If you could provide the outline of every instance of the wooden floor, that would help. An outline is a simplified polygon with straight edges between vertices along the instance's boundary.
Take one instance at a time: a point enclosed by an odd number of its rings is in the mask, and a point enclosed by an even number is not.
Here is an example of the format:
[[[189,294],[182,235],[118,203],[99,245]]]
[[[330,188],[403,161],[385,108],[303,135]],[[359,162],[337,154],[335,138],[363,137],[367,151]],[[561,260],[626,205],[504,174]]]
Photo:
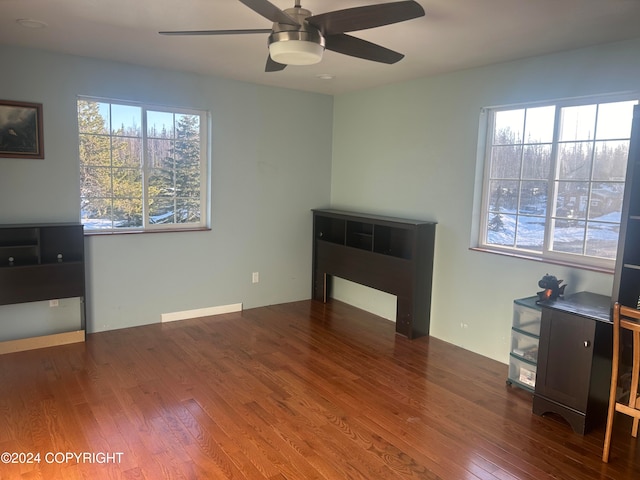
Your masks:
[[[86,343],[0,356],[0,478],[86,479],[268,479],[272,480],[343,479],[529,479],[640,479],[640,459],[636,443],[624,428],[630,423],[617,419],[610,464],[602,464],[603,427],[584,436],[576,435],[562,419],[532,416],[530,393],[506,385],[507,366],[430,337],[410,341],[394,334],[394,324],[338,302],[305,301],[210,317],[88,335]]]

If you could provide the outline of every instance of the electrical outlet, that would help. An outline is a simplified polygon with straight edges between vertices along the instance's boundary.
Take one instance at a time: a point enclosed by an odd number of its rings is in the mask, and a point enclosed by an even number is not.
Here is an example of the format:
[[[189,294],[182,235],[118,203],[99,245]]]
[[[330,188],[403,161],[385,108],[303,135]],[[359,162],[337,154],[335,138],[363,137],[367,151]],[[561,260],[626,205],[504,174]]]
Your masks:
[[[259,272],[253,272],[252,275],[252,283],[259,283]]]
[[[52,307],[58,307],[59,305],[59,300],[55,299],[51,300],[49,300],[49,306]]]

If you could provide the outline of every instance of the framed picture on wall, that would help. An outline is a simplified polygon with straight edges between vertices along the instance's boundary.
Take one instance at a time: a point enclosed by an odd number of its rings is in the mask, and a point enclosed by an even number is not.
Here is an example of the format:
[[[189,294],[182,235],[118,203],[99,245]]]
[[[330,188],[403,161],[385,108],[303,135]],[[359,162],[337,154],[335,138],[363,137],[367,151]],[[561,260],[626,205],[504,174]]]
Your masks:
[[[42,117],[42,104],[0,100],[0,157],[11,158],[44,159]]]

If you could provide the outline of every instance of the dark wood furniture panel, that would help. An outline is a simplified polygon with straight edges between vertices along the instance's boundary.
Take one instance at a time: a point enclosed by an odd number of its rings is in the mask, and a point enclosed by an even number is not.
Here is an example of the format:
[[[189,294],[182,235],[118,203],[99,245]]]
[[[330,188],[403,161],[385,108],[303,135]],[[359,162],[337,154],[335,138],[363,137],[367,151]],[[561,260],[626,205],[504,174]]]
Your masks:
[[[45,224],[41,225],[8,225],[0,226],[0,305],[14,304],[54,299],[80,297],[82,304],[82,322],[81,329],[85,330],[85,275],[83,226],[79,224]]]
[[[435,235],[435,223],[364,214],[328,209],[315,209],[313,213],[313,264],[312,295],[314,299],[326,301],[330,294],[332,275],[395,295],[397,299],[396,332],[411,338],[429,335],[432,276]]]
[[[563,299],[541,303],[542,311],[536,383],[533,401],[533,413],[539,415],[552,412],[564,418],[577,433],[583,434],[590,429],[605,422],[606,418],[611,371],[612,345],[612,326],[610,314],[610,297],[586,292],[581,292]]]
[[[623,305],[633,308],[640,308],[640,248],[637,247],[640,243],[640,105],[635,105],[634,112],[626,178],[616,264],[612,294],[612,303],[618,302]]]

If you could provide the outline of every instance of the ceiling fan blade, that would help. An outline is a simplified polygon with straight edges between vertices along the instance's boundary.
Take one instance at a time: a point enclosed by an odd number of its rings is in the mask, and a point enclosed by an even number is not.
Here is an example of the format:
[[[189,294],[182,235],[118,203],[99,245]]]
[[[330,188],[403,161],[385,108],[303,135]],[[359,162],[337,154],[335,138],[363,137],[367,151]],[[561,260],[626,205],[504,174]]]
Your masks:
[[[266,65],[265,68],[265,72],[272,72],[279,71],[283,70],[286,66],[286,64],[282,64],[274,61],[271,57],[270,54],[267,59]]]
[[[242,3],[257,13],[273,22],[295,26],[300,26],[297,20],[292,17],[273,4],[266,0],[238,0]]]
[[[222,35],[245,34],[254,34],[258,33],[262,34],[266,33],[270,33],[273,31],[270,29],[241,29],[237,30],[205,30],[183,31],[160,31],[159,34],[164,35],[176,35],[174,36],[183,35]]]
[[[404,21],[423,16],[425,12],[421,5],[411,0],[379,4],[334,11],[308,17],[307,22],[317,28],[325,35],[330,35],[372,28]]]
[[[391,64],[395,63],[404,58],[404,55],[376,44],[345,34],[330,35],[325,37],[325,48],[336,52],[355,57],[382,63]]]

